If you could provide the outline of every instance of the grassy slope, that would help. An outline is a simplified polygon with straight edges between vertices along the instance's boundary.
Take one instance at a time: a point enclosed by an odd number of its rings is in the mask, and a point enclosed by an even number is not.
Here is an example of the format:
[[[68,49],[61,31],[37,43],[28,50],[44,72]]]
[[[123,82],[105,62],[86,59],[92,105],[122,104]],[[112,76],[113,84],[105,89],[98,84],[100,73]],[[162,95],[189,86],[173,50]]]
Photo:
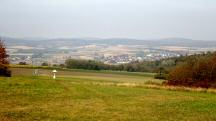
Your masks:
[[[75,69],[69,69],[55,68],[43,66],[38,66],[40,67],[33,67],[33,68],[38,69],[43,71],[46,70],[50,72],[52,71],[49,71],[55,69],[57,70],[65,73],[76,72],[87,73],[87,74],[91,73],[104,74],[110,74],[125,75],[138,76],[153,77],[154,75],[154,73],[150,73],[136,72],[132,72],[120,71],[104,70],[91,70]],[[33,66],[23,66],[17,65],[19,66],[12,66],[12,68],[10,69],[15,70],[32,70],[32,67]],[[19,72],[18,74],[20,74]]]
[[[114,79],[109,79],[105,77],[104,73],[100,79],[100,74],[84,73],[78,72],[72,76],[74,77],[62,77],[55,80],[50,79],[50,77],[24,77],[0,78],[0,120],[11,121],[30,121],[34,120],[51,121],[58,121],[85,120],[103,120],[105,121],[110,120],[114,121],[118,120],[129,121],[134,120],[141,121],[139,120],[152,121],[177,121],[181,120],[186,121],[212,121],[216,120],[216,95],[209,93],[184,92],[178,91],[157,90],[134,87],[123,87],[115,85],[107,85],[108,82],[116,83],[124,81],[122,75],[109,75]],[[129,82],[133,77],[124,75],[124,78],[131,78],[125,81]],[[139,82],[143,79],[146,77],[137,76]],[[82,78],[83,75],[89,76],[89,78]],[[132,81],[136,81],[135,76]],[[100,83],[100,85],[96,84]]]
[[[132,82],[143,83],[147,81],[150,82],[161,83],[162,81],[157,79],[153,79],[154,74],[150,73],[141,73],[137,72],[133,73],[125,72],[107,71],[98,71],[80,70],[72,70],[68,71],[62,70],[58,70],[57,77],[67,77],[80,78],[88,80],[91,79],[93,80],[98,79],[96,80],[110,81]],[[12,68],[12,75],[15,76],[32,76],[33,70],[34,69],[18,68]],[[47,76],[52,77],[52,70],[43,69],[39,69],[39,75],[42,76]]]

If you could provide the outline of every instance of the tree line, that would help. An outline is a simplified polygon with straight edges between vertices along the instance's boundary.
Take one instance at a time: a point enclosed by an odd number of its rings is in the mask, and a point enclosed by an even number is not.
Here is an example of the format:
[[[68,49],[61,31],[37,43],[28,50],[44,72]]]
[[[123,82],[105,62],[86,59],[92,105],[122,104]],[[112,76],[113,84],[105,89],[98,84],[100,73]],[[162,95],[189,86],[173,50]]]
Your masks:
[[[103,62],[91,60],[87,60],[71,59],[66,60],[64,65],[61,64],[61,67],[64,67],[72,69],[79,69],[96,70],[111,70],[120,71],[137,72],[150,72],[154,73],[157,72],[168,73],[171,67],[175,66],[178,60],[178,58],[169,58],[171,59],[166,59],[154,61],[136,61],[126,64],[114,65],[108,64],[104,64]]]

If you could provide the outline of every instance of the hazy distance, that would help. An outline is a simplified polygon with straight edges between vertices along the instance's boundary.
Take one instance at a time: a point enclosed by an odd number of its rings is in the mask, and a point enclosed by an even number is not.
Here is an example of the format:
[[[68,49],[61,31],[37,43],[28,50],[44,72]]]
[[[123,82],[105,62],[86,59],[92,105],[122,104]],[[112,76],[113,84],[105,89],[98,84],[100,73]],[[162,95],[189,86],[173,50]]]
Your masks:
[[[178,37],[202,40],[216,40],[216,0],[0,0],[0,36],[7,36],[25,38],[33,38],[37,37],[46,38],[60,38],[83,37],[114,38],[131,38],[142,39],[161,38]]]

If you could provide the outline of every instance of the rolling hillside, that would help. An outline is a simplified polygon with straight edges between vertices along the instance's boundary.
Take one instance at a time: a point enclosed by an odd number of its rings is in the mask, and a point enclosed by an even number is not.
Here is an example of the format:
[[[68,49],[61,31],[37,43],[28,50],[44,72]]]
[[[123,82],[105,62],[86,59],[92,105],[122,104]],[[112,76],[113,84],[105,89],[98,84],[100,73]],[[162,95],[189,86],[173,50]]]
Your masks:
[[[144,84],[147,80],[152,80],[160,84],[161,80],[154,80],[150,74],[130,73],[125,72],[121,73],[111,72],[81,71],[77,70],[71,71],[59,71],[57,79],[52,80],[50,70],[41,70],[41,75],[37,77],[31,77],[32,70],[28,69],[13,69],[13,77],[10,78],[0,77],[0,120],[5,121],[30,121],[34,120],[39,121],[96,121],[100,120],[101,121],[138,121],[142,120],[149,121],[159,121],[163,120],[170,121],[212,121],[216,120],[216,95],[212,93],[174,91],[144,88],[140,86],[130,86],[135,83]]]

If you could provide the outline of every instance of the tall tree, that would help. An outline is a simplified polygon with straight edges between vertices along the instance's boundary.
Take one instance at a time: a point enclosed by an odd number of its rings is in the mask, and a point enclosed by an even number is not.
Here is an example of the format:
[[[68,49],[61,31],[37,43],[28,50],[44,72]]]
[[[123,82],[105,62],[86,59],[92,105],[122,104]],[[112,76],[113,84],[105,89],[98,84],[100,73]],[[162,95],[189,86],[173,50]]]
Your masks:
[[[9,56],[6,51],[6,48],[2,40],[0,38],[0,75],[5,76],[11,76],[11,71],[9,69],[9,63],[8,58]]]
[[[6,48],[2,40],[0,38],[0,64],[4,65],[8,65],[9,63],[8,59],[7,61],[8,55],[6,52]]]

